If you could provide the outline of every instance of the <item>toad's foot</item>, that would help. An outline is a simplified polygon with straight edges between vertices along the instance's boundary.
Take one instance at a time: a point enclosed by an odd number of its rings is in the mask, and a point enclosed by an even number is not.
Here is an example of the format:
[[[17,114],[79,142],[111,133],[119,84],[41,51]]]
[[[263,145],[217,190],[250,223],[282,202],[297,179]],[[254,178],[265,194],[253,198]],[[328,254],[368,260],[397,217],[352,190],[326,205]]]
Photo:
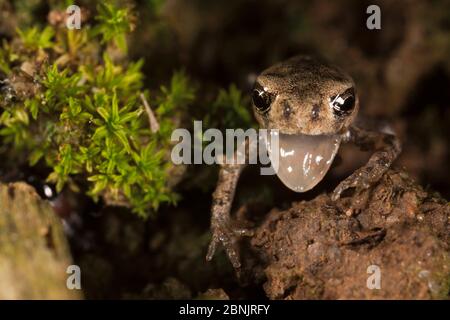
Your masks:
[[[206,258],[207,261],[211,261],[219,244],[222,244],[235,270],[239,271],[241,267],[240,257],[239,256],[238,243],[240,239],[244,236],[253,236],[253,231],[249,229],[241,228],[235,226],[231,221],[227,219],[226,221],[215,221],[213,228],[212,227],[213,233],[212,240],[211,240]]]
[[[377,183],[392,164],[399,154],[401,150],[401,146],[399,141],[395,135],[380,132],[366,131],[356,127],[351,127],[349,131],[350,136],[349,139],[356,143],[361,149],[374,149],[376,150],[366,165],[356,171],[337,186],[332,195],[332,200],[336,201],[341,195],[343,191],[351,188],[355,188],[357,192],[367,189]]]
[[[369,170],[365,167],[364,167],[357,170],[351,175],[341,182],[335,189],[331,197],[334,202],[339,199],[344,191],[353,187],[357,193],[369,188],[370,187],[380,180],[384,172],[373,170]]]

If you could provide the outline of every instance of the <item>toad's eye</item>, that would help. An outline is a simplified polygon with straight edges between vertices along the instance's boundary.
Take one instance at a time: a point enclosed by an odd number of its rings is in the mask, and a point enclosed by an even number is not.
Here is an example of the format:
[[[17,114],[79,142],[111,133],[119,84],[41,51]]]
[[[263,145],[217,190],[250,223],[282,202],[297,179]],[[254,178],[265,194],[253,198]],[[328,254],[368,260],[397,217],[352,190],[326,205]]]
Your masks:
[[[336,96],[330,98],[330,105],[333,109],[334,113],[339,116],[344,116],[350,114],[353,109],[354,109],[355,105],[355,93],[353,88],[349,88],[344,92],[343,93]]]
[[[259,112],[263,113],[267,112],[270,108],[272,101],[272,97],[270,93],[265,90],[264,89],[264,88],[259,85],[255,85],[255,88],[253,89],[252,98],[253,102],[255,106]]]

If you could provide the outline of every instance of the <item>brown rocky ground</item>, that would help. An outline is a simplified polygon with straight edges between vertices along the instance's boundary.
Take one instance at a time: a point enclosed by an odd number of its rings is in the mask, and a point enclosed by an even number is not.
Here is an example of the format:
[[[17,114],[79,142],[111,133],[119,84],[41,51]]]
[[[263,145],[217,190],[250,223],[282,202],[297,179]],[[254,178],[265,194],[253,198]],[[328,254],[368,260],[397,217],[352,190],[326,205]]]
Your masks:
[[[256,210],[257,234],[242,257],[255,277],[246,288],[239,286],[230,265],[222,251],[210,264],[203,261],[209,240],[210,201],[217,176],[215,169],[208,166],[198,167],[179,189],[182,199],[177,208],[165,206],[154,220],[142,222],[125,209],[90,204],[85,198],[65,192],[52,200],[55,211],[64,219],[74,262],[83,268],[83,290],[86,298],[167,298],[195,298],[204,292],[225,294],[234,299],[287,298],[448,298],[449,269],[448,264],[448,220],[449,206],[446,200],[419,187],[404,174],[390,172],[370,194],[367,207],[361,202],[359,211],[347,212],[348,204],[362,198],[348,197],[335,205],[325,193],[367,160],[352,149],[341,146],[342,164],[327,175],[319,187],[306,194],[296,194],[283,187],[276,177],[272,179],[251,175],[239,182],[236,207],[251,204],[254,198],[261,203]],[[373,1],[281,1],[246,1],[230,0],[213,2],[168,0],[159,20],[151,14],[146,1],[136,2],[139,22],[129,45],[132,59],[145,58],[146,88],[158,87],[177,69],[182,68],[200,84],[211,84],[213,90],[201,87],[199,98],[207,100],[215,89],[235,82],[246,96],[252,85],[252,76],[273,63],[300,53],[319,54],[350,72],[355,79],[361,98],[361,112],[370,117],[388,120],[403,143],[403,151],[396,163],[406,169],[422,185],[429,185],[450,200],[450,155],[448,127],[450,116],[449,6],[450,1],[376,1],[382,9],[382,32],[365,29],[366,9]],[[48,7],[35,11],[11,10],[13,4],[24,1],[0,1],[0,38],[12,39],[18,26],[46,20]],[[0,166],[0,178],[3,182],[26,181],[34,186],[42,196],[42,186],[48,173],[24,169],[9,152]],[[367,290],[367,267],[372,264],[380,266],[381,290]],[[202,113],[195,114],[193,109],[192,119],[201,118]],[[207,291],[208,288],[223,288],[223,291]]]
[[[450,206],[447,201],[417,185],[406,173],[391,170],[385,175],[380,183],[371,190],[349,197],[343,198],[336,203],[332,202],[328,194],[322,194],[310,201],[294,202],[289,210],[281,211],[274,208],[257,229],[255,237],[250,242],[256,258],[253,262],[257,279],[265,279],[264,290],[270,299],[415,299],[448,298],[450,275],[450,259],[449,254],[450,226],[449,222]],[[378,265],[381,276],[381,289],[368,289],[367,282],[371,275],[367,270],[370,265]],[[349,210],[350,205],[357,209]]]

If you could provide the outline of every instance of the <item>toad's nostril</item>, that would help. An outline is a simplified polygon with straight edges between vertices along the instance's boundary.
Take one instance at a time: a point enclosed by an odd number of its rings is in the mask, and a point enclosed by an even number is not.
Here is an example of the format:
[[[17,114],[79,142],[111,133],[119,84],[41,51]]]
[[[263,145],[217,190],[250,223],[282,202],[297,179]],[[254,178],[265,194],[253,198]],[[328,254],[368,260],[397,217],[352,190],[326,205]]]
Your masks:
[[[311,114],[311,120],[315,121],[316,120],[319,118],[320,109],[319,105],[315,104],[312,109]]]
[[[286,101],[284,101],[283,104],[283,115],[285,119],[289,119],[291,115],[293,112],[293,110],[289,103]]]

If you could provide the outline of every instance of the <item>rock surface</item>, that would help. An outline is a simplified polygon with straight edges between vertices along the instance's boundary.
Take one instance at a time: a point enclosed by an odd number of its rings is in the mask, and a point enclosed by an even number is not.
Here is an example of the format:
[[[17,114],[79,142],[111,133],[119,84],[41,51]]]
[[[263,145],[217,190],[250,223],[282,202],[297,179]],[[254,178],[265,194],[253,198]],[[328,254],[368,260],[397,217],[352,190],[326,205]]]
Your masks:
[[[24,183],[11,183],[6,185],[0,183],[0,299],[78,299],[82,297],[80,290],[69,290],[65,284],[69,276],[66,272],[68,266],[72,264],[72,260],[60,219],[56,215],[48,202],[40,199],[32,187]]]
[[[251,241],[251,248],[259,261],[256,266],[257,274],[264,282],[264,290],[270,299],[429,299],[436,298],[445,299],[449,297],[450,272],[449,246],[450,242],[449,203],[438,195],[426,191],[415,183],[406,173],[390,170],[374,188],[355,195],[344,197],[336,203],[332,202],[329,195],[323,194],[310,201],[295,202],[287,211],[272,210],[257,229],[255,237]]]

